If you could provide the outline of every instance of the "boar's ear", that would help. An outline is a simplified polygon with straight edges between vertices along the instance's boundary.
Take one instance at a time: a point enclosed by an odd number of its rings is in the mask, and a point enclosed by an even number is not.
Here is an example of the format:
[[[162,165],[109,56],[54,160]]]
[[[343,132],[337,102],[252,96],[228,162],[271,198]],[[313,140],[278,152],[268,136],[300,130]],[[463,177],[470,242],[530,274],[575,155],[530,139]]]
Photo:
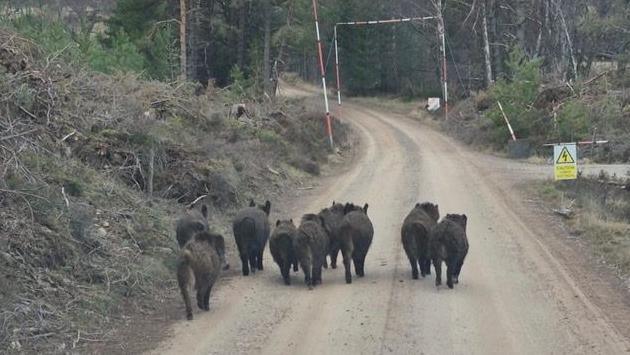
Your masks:
[[[291,217],[290,222],[293,224],[294,223],[292,218]]]
[[[367,214],[368,207],[369,207],[368,203],[366,203],[363,208],[364,213]]]
[[[276,223],[276,227],[280,225],[281,221],[278,219]]]
[[[466,214],[463,214],[464,225],[468,224],[467,223],[467,218]]]
[[[265,204],[263,209],[268,216],[270,213],[271,206],[271,202],[267,200]]]
[[[255,207],[256,204],[255,203],[253,199],[250,199],[249,206],[250,207]]]
[[[334,207],[336,203],[333,199],[332,204],[333,208]]]
[[[201,212],[203,216],[207,219],[208,217],[208,209],[206,205],[204,205],[206,204],[202,205]]]

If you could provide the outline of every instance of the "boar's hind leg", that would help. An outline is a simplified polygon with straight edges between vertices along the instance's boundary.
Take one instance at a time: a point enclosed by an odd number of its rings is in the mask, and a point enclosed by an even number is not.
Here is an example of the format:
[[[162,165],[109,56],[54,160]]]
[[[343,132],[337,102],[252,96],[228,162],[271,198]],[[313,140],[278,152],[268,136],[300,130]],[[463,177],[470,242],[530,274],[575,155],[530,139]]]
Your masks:
[[[285,285],[290,285],[290,274],[291,262],[287,261],[283,261],[281,267],[281,272]]]
[[[258,270],[263,270],[263,256],[264,248],[260,248],[262,249],[258,252],[257,259],[257,266]]]
[[[242,272],[243,276],[248,276],[249,274],[249,267],[248,262],[249,262],[247,254],[241,254],[240,256],[242,264]]]
[[[457,259],[452,257],[448,259],[447,264],[447,286],[452,289],[453,287],[453,279],[454,273],[458,263]]]
[[[425,274],[427,275],[431,275],[431,262],[430,258],[426,258],[428,259],[425,259]]]
[[[331,267],[332,269],[336,269],[337,267],[337,259],[340,248],[337,242],[333,242],[331,245],[330,251]]]
[[[416,258],[413,256],[408,256],[409,261],[411,265],[412,271],[412,279],[418,279],[418,263],[416,262]],[[423,272],[423,276],[424,278],[424,274]]]
[[[431,264],[431,260],[430,259],[420,258],[418,262],[421,272],[421,274],[423,278],[426,276],[431,274],[430,268]]]
[[[212,287],[213,286],[208,286],[204,296],[204,308],[202,308],[206,311],[209,311],[209,299]]]
[[[250,252],[249,255],[249,262],[251,271],[255,274],[257,267],[257,252]]]
[[[197,304],[199,309],[204,310],[204,305],[205,289],[204,287],[200,287],[200,285],[198,285],[197,294]]]
[[[318,263],[318,265],[313,267],[312,275],[313,281],[313,285],[321,284],[322,282],[322,265]]]
[[[357,276],[361,277],[365,277],[364,268],[365,255],[353,255],[353,260],[355,268],[355,272]]]
[[[345,249],[347,250],[342,250],[343,260],[345,271],[345,279],[347,284],[353,283],[352,282],[351,266],[352,256],[352,250],[350,249]]]
[[[458,283],[458,279],[464,262],[465,256],[459,260],[454,271],[453,275],[454,283],[456,284]]]
[[[442,273],[441,268],[442,260],[439,258],[434,258],[433,261],[433,263],[436,275],[435,285],[438,286],[440,286],[442,282],[441,279]]]
[[[190,296],[188,281],[189,281],[188,270],[183,270],[179,269],[178,272],[178,282],[183,299],[185,304],[187,319],[192,321],[193,317]]]

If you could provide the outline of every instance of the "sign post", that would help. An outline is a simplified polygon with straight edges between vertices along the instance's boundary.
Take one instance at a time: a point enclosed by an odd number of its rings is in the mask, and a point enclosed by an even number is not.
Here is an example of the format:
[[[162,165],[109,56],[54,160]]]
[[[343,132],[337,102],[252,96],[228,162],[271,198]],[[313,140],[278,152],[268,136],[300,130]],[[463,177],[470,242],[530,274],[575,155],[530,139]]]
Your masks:
[[[565,180],[573,180],[577,179],[577,149],[575,143],[570,143],[566,144],[558,144],[554,145],[554,177],[556,181]]]

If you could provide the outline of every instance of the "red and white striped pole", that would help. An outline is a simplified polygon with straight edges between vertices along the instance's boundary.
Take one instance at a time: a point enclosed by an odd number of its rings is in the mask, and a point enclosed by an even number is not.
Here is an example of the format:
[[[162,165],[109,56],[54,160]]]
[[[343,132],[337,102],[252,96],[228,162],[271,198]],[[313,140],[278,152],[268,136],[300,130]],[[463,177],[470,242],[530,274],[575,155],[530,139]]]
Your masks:
[[[331,118],[327,93],[326,76],[324,65],[323,57],[323,53],[320,34],[318,14],[317,7],[317,0],[313,0],[313,10],[315,22],[317,46],[319,59],[320,69],[322,81],[322,86],[324,97],[325,108],[326,114],[326,127],[330,145],[332,150],[334,148],[334,144],[332,132],[332,127]]]
[[[342,101],[341,100],[341,82],[340,75],[339,60],[338,43],[337,28],[337,24],[334,27],[334,40],[335,60],[336,82],[338,105],[337,118],[341,118]]]

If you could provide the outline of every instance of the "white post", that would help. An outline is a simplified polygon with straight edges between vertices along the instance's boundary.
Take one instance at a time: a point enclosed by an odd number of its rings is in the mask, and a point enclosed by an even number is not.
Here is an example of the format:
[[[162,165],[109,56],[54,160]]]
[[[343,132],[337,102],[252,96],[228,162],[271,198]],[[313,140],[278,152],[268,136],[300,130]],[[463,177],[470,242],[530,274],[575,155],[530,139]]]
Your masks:
[[[335,60],[336,82],[337,91],[338,105],[338,117],[341,118],[341,108],[342,104],[341,97],[341,85],[340,76],[339,59],[338,44],[337,25],[335,25],[334,28],[334,40]]]

